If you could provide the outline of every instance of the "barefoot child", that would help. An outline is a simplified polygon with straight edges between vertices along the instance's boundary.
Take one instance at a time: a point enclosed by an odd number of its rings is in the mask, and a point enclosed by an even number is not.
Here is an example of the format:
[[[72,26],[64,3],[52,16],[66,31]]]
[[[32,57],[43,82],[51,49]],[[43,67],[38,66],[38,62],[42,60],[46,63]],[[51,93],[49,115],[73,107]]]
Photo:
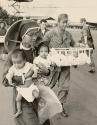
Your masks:
[[[18,93],[16,98],[17,114],[16,112],[15,117],[18,117],[22,112],[21,105],[21,101],[22,97],[26,99],[29,102],[34,102],[32,101],[36,98],[38,98],[39,94],[39,89],[33,84],[32,83],[32,76],[34,73],[35,67],[36,66],[28,62],[26,62],[26,58],[24,52],[22,50],[18,49],[17,49],[15,50],[14,50],[11,56],[11,59],[13,64],[10,68],[6,76],[6,78],[7,78],[10,85],[15,86],[15,84],[14,84],[12,79],[13,79],[14,76],[21,77],[23,82],[22,85],[18,85],[16,86]]]

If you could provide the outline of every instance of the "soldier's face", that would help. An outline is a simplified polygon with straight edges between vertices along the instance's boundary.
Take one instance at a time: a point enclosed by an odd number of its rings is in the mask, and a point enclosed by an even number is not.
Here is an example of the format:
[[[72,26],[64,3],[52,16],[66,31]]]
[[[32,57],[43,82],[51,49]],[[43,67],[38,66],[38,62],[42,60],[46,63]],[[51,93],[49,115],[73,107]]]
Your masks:
[[[80,21],[82,27],[83,26],[85,26],[83,25],[87,23],[84,21]]]
[[[83,26],[85,24],[82,22],[80,22],[81,26]]]
[[[67,19],[63,18],[65,19],[60,20],[59,24],[58,22],[60,29],[64,31],[66,28],[68,24],[68,19]]]

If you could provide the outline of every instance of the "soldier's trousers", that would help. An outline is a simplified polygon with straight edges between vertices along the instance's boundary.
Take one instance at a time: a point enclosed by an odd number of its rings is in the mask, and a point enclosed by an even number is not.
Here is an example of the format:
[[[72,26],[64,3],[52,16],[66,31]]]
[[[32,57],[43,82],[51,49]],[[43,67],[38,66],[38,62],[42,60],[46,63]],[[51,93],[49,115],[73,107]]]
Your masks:
[[[67,98],[70,85],[70,67],[61,67],[61,68],[58,79],[58,85],[57,83],[58,87],[58,97],[61,103],[64,104],[65,103]]]
[[[93,50],[91,50],[90,54],[91,64],[90,65],[91,69],[95,70],[95,65],[93,55]]]

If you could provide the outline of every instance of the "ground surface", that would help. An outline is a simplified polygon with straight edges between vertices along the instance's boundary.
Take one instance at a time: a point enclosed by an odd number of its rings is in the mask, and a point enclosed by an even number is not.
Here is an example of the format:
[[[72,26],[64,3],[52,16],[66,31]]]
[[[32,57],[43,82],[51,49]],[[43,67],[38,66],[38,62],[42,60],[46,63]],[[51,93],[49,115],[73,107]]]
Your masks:
[[[84,65],[86,66],[81,66],[76,69],[72,68],[71,69],[71,86],[68,98],[67,103],[65,107],[69,114],[70,115],[69,118],[66,118],[62,117],[59,119],[54,118],[53,120],[53,124],[56,125],[97,125],[97,72],[94,74],[92,74],[88,73],[89,68],[88,65]],[[14,125],[14,122],[12,118],[12,89],[3,87],[1,83],[0,85],[0,125]],[[97,68],[97,31],[92,31],[93,38],[94,38],[95,45],[94,60],[95,58],[96,70]],[[80,35],[78,30],[70,30],[70,31],[77,42],[80,38]],[[0,63],[0,80],[1,80],[3,69],[4,61],[1,60]],[[57,90],[57,88],[54,89]]]

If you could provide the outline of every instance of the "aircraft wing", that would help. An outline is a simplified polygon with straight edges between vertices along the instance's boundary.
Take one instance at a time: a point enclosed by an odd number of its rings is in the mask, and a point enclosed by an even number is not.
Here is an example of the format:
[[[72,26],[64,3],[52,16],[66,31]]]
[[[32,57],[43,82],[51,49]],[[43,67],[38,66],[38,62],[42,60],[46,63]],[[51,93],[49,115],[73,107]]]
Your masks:
[[[89,25],[95,27],[97,27],[97,23],[89,22],[86,23]]]

